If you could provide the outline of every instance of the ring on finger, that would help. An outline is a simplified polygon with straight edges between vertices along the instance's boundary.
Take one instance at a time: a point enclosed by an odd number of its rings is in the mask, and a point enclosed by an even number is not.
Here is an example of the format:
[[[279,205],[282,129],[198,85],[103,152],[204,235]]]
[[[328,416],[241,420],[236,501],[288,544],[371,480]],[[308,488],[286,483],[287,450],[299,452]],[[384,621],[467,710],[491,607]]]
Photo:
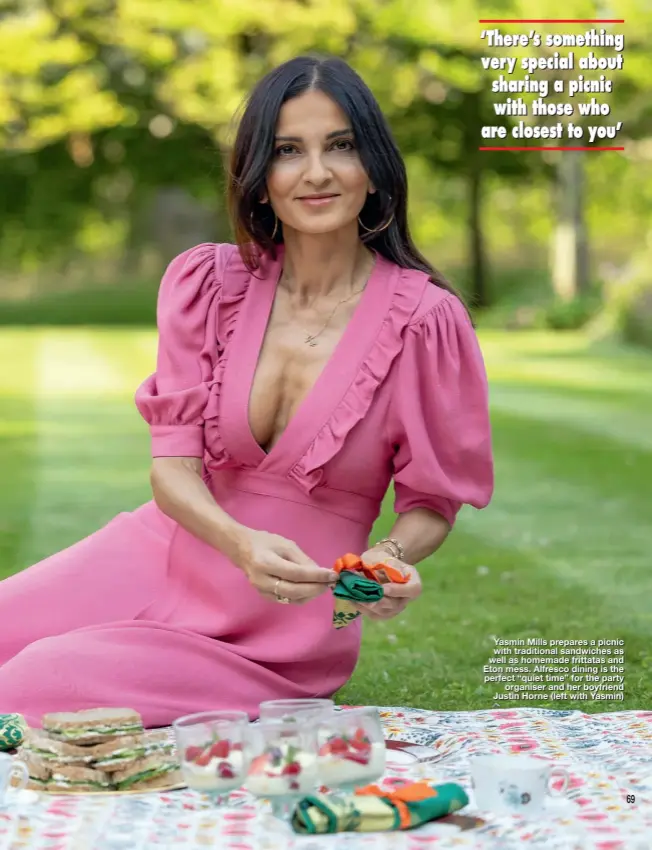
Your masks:
[[[277,601],[282,604],[289,604],[291,600],[286,597],[280,596],[278,592],[278,587],[281,579],[277,579],[274,588],[274,595]]]

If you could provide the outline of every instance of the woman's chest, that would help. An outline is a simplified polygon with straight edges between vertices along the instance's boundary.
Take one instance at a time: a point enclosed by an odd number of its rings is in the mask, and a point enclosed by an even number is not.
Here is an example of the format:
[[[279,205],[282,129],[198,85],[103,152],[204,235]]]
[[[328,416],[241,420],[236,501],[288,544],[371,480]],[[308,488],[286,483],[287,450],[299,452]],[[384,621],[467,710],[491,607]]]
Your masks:
[[[351,318],[352,307],[331,313],[328,306],[324,309],[294,309],[281,297],[274,306],[266,328],[252,381],[248,407],[249,426],[257,443],[267,452],[271,450],[301,406],[309,401],[320,378],[337,381],[338,375],[330,372],[329,367],[342,342],[347,325]]]

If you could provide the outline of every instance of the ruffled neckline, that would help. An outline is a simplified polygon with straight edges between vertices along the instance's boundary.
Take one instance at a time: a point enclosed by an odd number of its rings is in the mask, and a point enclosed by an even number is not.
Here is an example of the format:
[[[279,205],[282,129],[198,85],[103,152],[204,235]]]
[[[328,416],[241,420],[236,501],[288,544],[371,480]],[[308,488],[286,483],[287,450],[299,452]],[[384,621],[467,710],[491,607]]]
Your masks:
[[[216,284],[221,289],[217,315],[216,333],[218,354],[205,415],[205,431],[209,468],[246,467],[285,475],[307,493],[325,483],[324,466],[338,453],[352,429],[361,421],[370,407],[375,395],[403,346],[404,332],[421,300],[428,278],[425,273],[401,268],[379,254],[364,292],[338,345],[276,444],[266,453],[256,442],[249,426],[248,411],[249,397],[261,346],[270,316],[284,255],[282,245],[276,257],[261,255],[259,269],[252,273],[246,267],[236,246],[216,246],[216,269],[220,268],[223,256],[218,252],[228,250],[223,275],[216,271]]]

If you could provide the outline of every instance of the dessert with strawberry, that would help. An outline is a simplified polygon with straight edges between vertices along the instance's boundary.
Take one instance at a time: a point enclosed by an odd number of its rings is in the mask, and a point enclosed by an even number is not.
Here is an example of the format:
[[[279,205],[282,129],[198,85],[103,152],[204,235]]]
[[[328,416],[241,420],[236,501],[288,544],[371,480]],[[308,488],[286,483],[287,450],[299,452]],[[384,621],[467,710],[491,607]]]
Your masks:
[[[196,745],[188,745],[183,752],[182,769],[185,780],[190,788],[200,791],[227,792],[240,786],[245,765],[241,745],[225,739],[212,739],[202,746]]]
[[[332,732],[322,744],[319,750],[318,768],[320,781],[326,786],[352,789],[359,786],[368,784],[380,778],[385,770],[385,759],[386,755],[384,741],[374,741],[361,726],[353,732]]]
[[[265,752],[253,759],[244,787],[251,793],[259,797],[267,798],[280,797],[286,798],[302,796],[314,790],[317,782],[316,767],[316,759],[313,754],[302,751],[295,746],[280,744],[268,748]]]

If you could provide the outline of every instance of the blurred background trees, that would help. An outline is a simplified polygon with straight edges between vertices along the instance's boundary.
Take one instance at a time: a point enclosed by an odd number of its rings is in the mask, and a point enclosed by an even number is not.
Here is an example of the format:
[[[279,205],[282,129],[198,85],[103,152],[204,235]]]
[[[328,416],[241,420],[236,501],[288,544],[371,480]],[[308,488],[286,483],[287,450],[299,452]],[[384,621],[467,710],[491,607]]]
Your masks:
[[[465,291],[482,322],[510,327],[591,327],[602,333],[621,333],[640,343],[651,340],[652,166],[652,16],[642,0],[614,0],[611,7],[586,0],[546,0],[536,12],[543,17],[620,17],[626,22],[605,27],[625,35],[624,69],[612,74],[611,114],[590,123],[625,123],[615,144],[625,144],[625,152],[481,152],[480,126],[519,120],[495,116],[488,75],[481,70],[480,56],[489,53],[477,18],[523,18],[533,13],[526,0],[327,0],[6,0],[0,6],[0,184],[2,226],[0,230],[0,311],[5,321],[59,319],[63,321],[139,321],[152,318],[151,290],[169,257],[198,241],[231,239],[223,205],[223,161],[233,130],[233,118],[250,86],[272,66],[301,52],[318,51],[343,56],[365,77],[386,112],[407,161],[411,180],[411,219],[415,237],[428,257]],[[497,50],[496,55],[526,55],[533,48]],[[567,25],[566,31],[579,33],[591,25]],[[559,26],[537,24],[538,31],[561,31]],[[595,55],[613,55],[613,51],[596,48]]]

